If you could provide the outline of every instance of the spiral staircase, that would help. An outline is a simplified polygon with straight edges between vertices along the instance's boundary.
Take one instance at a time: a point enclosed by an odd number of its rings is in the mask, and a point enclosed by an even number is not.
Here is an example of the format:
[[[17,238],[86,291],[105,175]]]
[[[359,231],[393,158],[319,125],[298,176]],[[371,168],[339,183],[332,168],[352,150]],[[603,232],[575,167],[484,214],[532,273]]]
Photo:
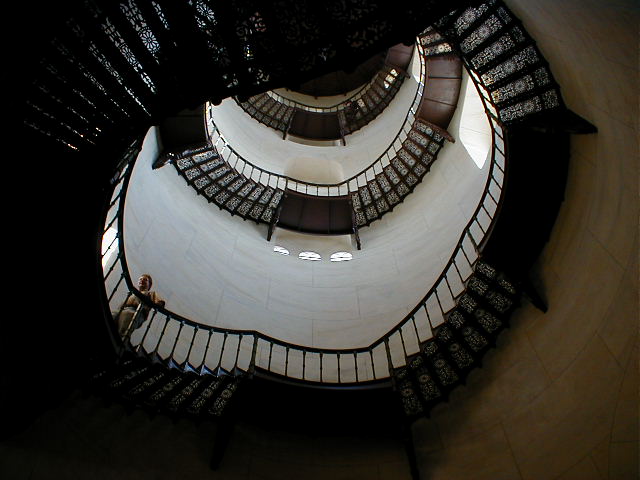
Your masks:
[[[386,407],[403,412],[406,424],[428,413],[462,383],[472,369],[481,366],[483,354],[492,347],[523,295],[541,308],[545,307],[527,279],[527,272],[545,242],[562,199],[563,179],[569,152],[562,148],[571,133],[592,133],[596,129],[567,109],[547,63],[522,25],[501,1],[493,0],[480,4],[409,6],[396,12],[397,26],[385,31],[386,10],[364,4],[357,18],[333,4],[323,9],[288,2],[290,20],[276,18],[277,8],[255,10],[240,2],[224,7],[200,0],[182,5],[164,1],[83,3],[55,36],[36,72],[40,73],[30,91],[25,122],[30,134],[72,158],[88,158],[106,145],[112,168],[98,167],[109,180],[103,192],[121,188],[104,205],[111,209],[127,186],[121,183],[140,146],[142,128],[185,105],[200,105],[205,98],[217,103],[226,96],[239,95],[252,99],[256,112],[269,101],[264,91],[277,86],[297,70],[300,82],[343,62],[362,59],[374,49],[417,36],[425,57],[433,63],[417,115],[397,155],[373,178],[348,193],[357,227],[369,227],[410,194],[431,166],[446,138],[452,105],[428,90],[452,79],[450,75],[438,75],[438,66],[455,56],[468,71],[485,102],[487,118],[504,133],[496,148],[506,161],[494,171],[504,185],[503,198],[493,198],[495,210],[477,242],[470,236],[476,256],[468,260],[469,274],[461,275],[454,256],[450,268],[458,271],[460,289],[451,289],[447,275],[439,279],[449,287],[452,307],[440,306],[441,321],[429,323],[429,339],[416,333],[419,349],[408,352],[403,333],[416,319],[410,315],[393,334],[399,334],[404,362],[392,361],[388,337],[379,340],[389,359],[381,376],[360,386],[393,388],[395,400]],[[169,355],[159,355],[160,337],[154,350],[132,340],[130,331],[122,343],[106,322],[115,355],[95,358],[83,386],[103,398],[155,413],[230,423],[239,412],[232,406],[256,377],[302,385],[306,382],[288,378],[287,372],[270,372],[255,363],[258,334],[246,333],[250,361],[239,362],[243,333],[237,343],[236,360],[232,367],[219,361],[216,365],[174,359],[177,336]],[[287,189],[257,181],[231,165],[214,145],[206,144],[170,152],[169,159],[186,182],[208,201],[238,217],[271,225]],[[534,168],[532,161],[546,155],[556,158],[554,192],[526,221],[525,230],[538,233],[521,243],[522,230],[513,227],[528,200],[527,176]],[[322,25],[343,26],[347,35],[380,27],[367,41],[329,49]],[[309,15],[317,29],[302,42],[295,34],[295,22]],[[211,466],[218,467],[224,451],[225,438],[218,440]],[[282,122],[270,126],[282,131],[288,119],[284,107],[273,114]],[[267,27],[276,22],[292,37],[282,39]],[[406,444],[414,478],[419,478],[410,440]],[[195,79],[185,73],[196,58],[201,75]],[[170,321],[170,312],[153,308],[153,319],[166,315],[165,330]],[[187,319],[175,319],[180,326],[200,327]],[[357,359],[355,380],[344,387],[358,387]],[[279,57],[288,59],[269,65],[265,60]],[[130,278],[124,274],[122,280],[135,292]],[[108,292],[99,294],[106,305]]]

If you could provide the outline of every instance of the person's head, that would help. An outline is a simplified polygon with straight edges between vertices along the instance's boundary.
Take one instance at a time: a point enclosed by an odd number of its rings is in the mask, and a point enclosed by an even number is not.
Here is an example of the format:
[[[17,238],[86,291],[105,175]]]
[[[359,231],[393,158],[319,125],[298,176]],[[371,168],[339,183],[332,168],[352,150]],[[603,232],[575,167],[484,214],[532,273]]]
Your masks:
[[[149,290],[151,289],[152,283],[152,279],[150,275],[145,273],[140,276],[138,280],[138,289],[142,291]]]

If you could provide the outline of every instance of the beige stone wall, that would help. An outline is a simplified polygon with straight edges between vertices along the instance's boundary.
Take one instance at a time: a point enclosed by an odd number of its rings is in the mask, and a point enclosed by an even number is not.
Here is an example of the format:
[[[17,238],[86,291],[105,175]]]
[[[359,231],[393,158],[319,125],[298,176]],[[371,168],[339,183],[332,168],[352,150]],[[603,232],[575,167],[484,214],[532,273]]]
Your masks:
[[[568,107],[597,126],[598,134],[572,137],[570,168],[565,200],[551,238],[537,266],[539,281],[550,305],[546,315],[526,305],[516,313],[512,328],[500,337],[499,348],[488,356],[485,368],[470,375],[469,385],[454,392],[450,404],[437,407],[432,419],[420,422],[415,428],[423,479],[504,479],[545,480],[637,479],[638,469],[638,59],[638,2],[629,1],[588,1],[517,0],[507,2],[538,43],[560,85]]]

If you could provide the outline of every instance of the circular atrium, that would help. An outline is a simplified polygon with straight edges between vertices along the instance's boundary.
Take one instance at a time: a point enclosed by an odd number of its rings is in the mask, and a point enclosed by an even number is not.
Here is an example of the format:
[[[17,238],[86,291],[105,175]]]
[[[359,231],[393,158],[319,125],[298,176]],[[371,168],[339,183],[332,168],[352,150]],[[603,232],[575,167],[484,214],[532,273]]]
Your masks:
[[[247,208],[244,220],[237,210],[244,204],[215,201],[220,192],[207,192],[217,181],[232,185],[235,179],[224,180],[224,175],[231,175],[225,165],[234,165],[236,173],[256,166],[248,178],[271,177],[261,184],[276,186],[276,192],[295,192],[307,199],[344,199],[347,190],[358,196],[357,182],[364,184],[397,164],[407,168],[388,152],[409,155],[410,149],[393,149],[393,145],[408,144],[413,137],[426,143],[427,135],[418,136],[416,113],[424,94],[433,96],[424,71],[426,60],[416,52],[395,98],[367,125],[346,137],[346,144],[311,139],[312,145],[303,144],[304,138],[284,140],[277,130],[255,120],[232,98],[206,108],[207,136],[219,157],[203,155],[201,165],[211,164],[208,177],[200,166],[199,177],[188,178],[194,167],[193,156],[176,159],[158,170],[151,167],[162,150],[159,129],[150,129],[128,185],[124,215],[124,243],[130,275],[134,278],[144,272],[151,273],[168,310],[202,325],[242,331],[254,331],[287,343],[309,349],[365,349],[393,330],[423,298],[445,269],[484,194],[491,158],[491,129],[477,91],[466,74],[456,80],[461,92],[447,129],[453,141],[433,142],[434,157],[421,171],[421,182],[389,211],[376,212],[376,220],[357,230],[362,247],[358,248],[353,229],[336,231],[323,216],[322,205],[305,205],[313,231],[335,230],[327,235],[303,231],[309,226],[274,224],[271,240],[267,240],[270,223],[257,223]],[[378,194],[371,192],[372,198],[385,199],[380,183],[391,186],[391,179],[378,176]],[[146,337],[148,342],[156,342],[162,326],[159,321]],[[175,351],[188,352],[188,335],[178,342]],[[268,351],[259,344],[257,354],[266,366]],[[374,378],[364,363],[358,380]],[[318,184],[335,186],[316,188],[318,197],[303,193]],[[421,334],[427,335],[428,322],[419,315]],[[384,350],[379,348],[381,366],[387,368]],[[113,310],[125,292],[114,295]],[[239,179],[237,191],[250,184]],[[301,216],[296,204],[287,206]],[[305,374],[317,377],[320,373],[307,370]],[[289,213],[282,207],[279,218]],[[341,103],[356,101],[349,97]]]
[[[15,159],[32,158],[37,167],[27,177],[29,196],[54,191],[28,218],[34,229],[29,259],[40,252],[48,273],[64,273],[75,282],[51,281],[26,303],[37,310],[10,320],[3,383],[6,388],[0,470],[2,478],[180,478],[184,476],[263,480],[298,478],[428,479],[632,479],[638,474],[638,107],[638,6],[629,0],[559,2],[514,0],[402,2],[337,1],[217,2],[210,0],[74,0],[29,11],[23,126],[26,134]],[[42,235],[53,237],[43,253]]]

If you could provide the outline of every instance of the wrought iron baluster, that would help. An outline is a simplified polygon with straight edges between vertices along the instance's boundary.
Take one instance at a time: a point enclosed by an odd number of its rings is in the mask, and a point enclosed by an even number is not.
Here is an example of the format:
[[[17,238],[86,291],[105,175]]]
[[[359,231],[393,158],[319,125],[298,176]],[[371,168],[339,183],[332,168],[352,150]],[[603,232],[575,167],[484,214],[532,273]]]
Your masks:
[[[184,321],[180,321],[180,324],[179,329],[176,335],[173,346],[171,352],[167,358],[168,359],[173,359],[173,355],[174,355],[178,340],[184,325]]]
[[[305,348],[303,351],[303,368],[302,377],[303,381],[305,379],[306,369],[306,354],[307,352]]]
[[[158,313],[157,310],[154,310],[152,315],[150,319],[148,320],[146,329],[140,342],[134,349],[134,352],[137,353],[139,352],[141,348],[144,348],[144,342],[150,329],[152,323],[155,318],[156,314]]]
[[[165,323],[163,327],[162,331],[158,339],[158,341],[152,353],[152,355],[157,355],[160,344],[161,343],[165,333],[167,326],[168,325],[170,320],[170,316],[166,315],[165,319]]]
[[[234,371],[236,370],[238,362],[239,355],[241,344],[243,338],[243,334],[239,334],[239,337],[237,349],[234,364],[234,368],[233,366]]]
[[[210,342],[213,334],[213,330],[209,329],[208,332],[208,336],[207,341],[201,363],[198,367],[201,371],[205,365],[207,355],[209,348]]]
[[[353,354],[354,360],[355,375],[356,379],[356,383],[360,382],[359,381],[358,365],[357,358],[357,354],[354,350]]]
[[[387,358],[388,363],[389,375],[391,376],[394,368],[389,344],[389,339],[385,337],[385,341],[384,341]]]
[[[118,251],[118,253],[114,261],[106,275],[105,274],[104,280],[106,281],[114,269],[117,264],[120,262],[117,262],[121,259],[122,255],[121,251]],[[124,278],[125,274],[122,271],[121,276],[121,277],[114,288],[114,289],[111,294],[108,298],[108,302],[110,302],[117,289]]]
[[[375,380],[377,379],[375,367],[375,364],[373,354],[373,349],[370,349],[369,352],[371,362],[373,377],[374,381]]]
[[[285,376],[289,375],[288,374],[289,353],[290,348],[289,346],[286,347],[285,366]]]
[[[193,334],[191,339],[189,348],[186,356],[183,362],[182,363],[182,368],[184,371],[184,367],[189,363],[189,358],[191,354],[192,350],[199,327],[196,325],[193,330]]]
[[[403,331],[402,333],[402,328],[398,329],[398,330],[400,337],[404,355],[405,358],[407,358],[407,352],[405,343],[404,338]]]
[[[258,336],[254,334],[253,339],[253,343],[251,359],[249,367],[249,372],[252,376],[255,370],[255,361],[256,357],[258,340]]]
[[[222,359],[228,336],[228,332],[224,332],[223,342],[221,347],[220,352],[218,363],[215,371],[219,371],[221,369],[222,365],[221,366]]]

